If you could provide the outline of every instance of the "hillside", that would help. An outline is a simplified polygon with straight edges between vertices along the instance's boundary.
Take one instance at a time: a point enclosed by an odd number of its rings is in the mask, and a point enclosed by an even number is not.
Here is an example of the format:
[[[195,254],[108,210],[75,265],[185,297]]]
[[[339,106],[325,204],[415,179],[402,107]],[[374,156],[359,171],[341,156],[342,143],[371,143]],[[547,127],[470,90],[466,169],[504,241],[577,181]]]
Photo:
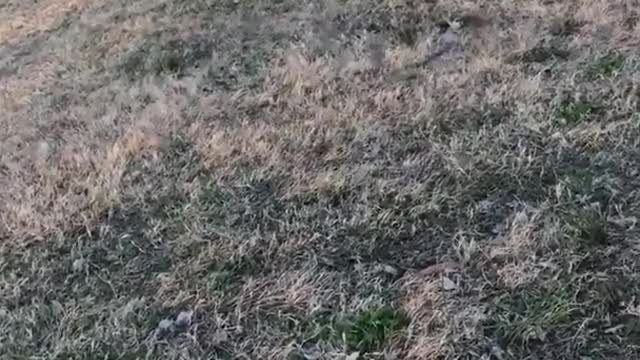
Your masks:
[[[501,1],[441,0],[267,1],[209,0],[4,0],[0,5],[0,358],[16,359],[640,359],[640,263],[640,155],[639,86],[640,6],[626,0]]]

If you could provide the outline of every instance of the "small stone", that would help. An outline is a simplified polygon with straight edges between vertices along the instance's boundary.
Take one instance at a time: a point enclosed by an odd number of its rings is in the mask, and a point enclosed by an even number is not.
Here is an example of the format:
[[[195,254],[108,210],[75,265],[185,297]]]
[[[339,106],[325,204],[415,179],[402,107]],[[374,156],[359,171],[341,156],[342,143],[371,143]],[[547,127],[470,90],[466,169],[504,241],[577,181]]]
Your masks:
[[[485,200],[481,200],[478,204],[478,209],[482,212],[490,212],[494,210],[495,208],[495,202],[489,199],[483,199]]]
[[[322,358],[323,356],[323,352],[318,348],[314,346],[313,348],[309,348],[301,349],[300,352],[304,359],[307,360],[318,360]]]
[[[345,360],[358,360],[360,356],[360,353],[358,352],[353,352],[345,357]]]
[[[228,341],[229,341],[229,336],[228,332],[222,329],[217,329],[213,335],[211,340],[213,344],[218,345],[222,344]]]
[[[452,31],[445,31],[438,40],[441,48],[440,49],[444,52],[453,50],[454,51],[461,51],[463,46],[460,36],[456,33]]]
[[[35,161],[40,162],[44,161],[50,156],[51,152],[51,147],[49,143],[45,141],[41,141],[36,144],[36,145],[34,149],[34,153],[33,153]]]
[[[184,311],[179,313],[176,319],[175,323],[176,327],[180,328],[181,329],[185,329],[189,327],[191,325],[192,321],[193,311]]]
[[[169,331],[174,324],[173,320],[167,319],[162,319],[158,325],[158,329],[161,331]]]
[[[449,22],[449,24],[450,28],[453,30],[459,30],[463,25],[462,21],[459,19],[455,19]]]
[[[85,260],[80,258],[73,261],[72,266],[72,270],[75,272],[80,272],[84,270],[85,266]]]
[[[168,319],[164,319],[159,322],[159,323],[157,328],[155,332],[155,336],[160,339],[166,338],[172,335],[175,329],[175,326],[173,320]]]

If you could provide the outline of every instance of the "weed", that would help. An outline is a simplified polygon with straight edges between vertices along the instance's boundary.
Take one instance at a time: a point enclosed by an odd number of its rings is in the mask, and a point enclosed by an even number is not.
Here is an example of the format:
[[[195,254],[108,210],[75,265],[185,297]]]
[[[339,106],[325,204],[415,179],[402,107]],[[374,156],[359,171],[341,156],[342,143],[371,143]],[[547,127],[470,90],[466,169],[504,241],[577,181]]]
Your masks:
[[[349,351],[358,351],[363,353],[381,350],[387,340],[394,336],[408,324],[408,318],[402,313],[389,307],[376,307],[363,311],[355,316],[348,316],[344,318],[331,320],[326,317],[319,318],[311,322],[307,325],[307,341],[314,341],[323,340],[342,345]]]

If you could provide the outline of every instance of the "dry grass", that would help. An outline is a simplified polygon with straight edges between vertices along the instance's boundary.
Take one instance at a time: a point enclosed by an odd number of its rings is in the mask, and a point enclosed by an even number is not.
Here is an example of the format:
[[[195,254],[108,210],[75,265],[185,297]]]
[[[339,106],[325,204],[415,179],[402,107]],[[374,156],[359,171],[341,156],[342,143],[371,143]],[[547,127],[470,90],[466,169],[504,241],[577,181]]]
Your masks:
[[[517,1],[297,1],[258,1],[249,6],[237,1],[47,1],[0,4],[0,354],[11,359],[265,359],[540,359],[545,358],[636,359],[640,352],[640,272],[637,215],[640,210],[638,88],[639,9],[627,0]]]

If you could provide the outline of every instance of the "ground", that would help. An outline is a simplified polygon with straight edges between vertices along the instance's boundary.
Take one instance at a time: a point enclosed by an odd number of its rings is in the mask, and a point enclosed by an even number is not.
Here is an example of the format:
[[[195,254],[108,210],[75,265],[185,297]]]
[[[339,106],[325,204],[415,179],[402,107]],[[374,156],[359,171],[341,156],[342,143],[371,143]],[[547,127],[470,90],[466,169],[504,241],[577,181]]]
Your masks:
[[[414,1],[410,0],[239,1],[225,0],[6,0],[0,6],[0,354],[9,359],[635,359],[640,357],[640,232],[636,221],[640,210],[640,71],[640,7],[627,0]]]

